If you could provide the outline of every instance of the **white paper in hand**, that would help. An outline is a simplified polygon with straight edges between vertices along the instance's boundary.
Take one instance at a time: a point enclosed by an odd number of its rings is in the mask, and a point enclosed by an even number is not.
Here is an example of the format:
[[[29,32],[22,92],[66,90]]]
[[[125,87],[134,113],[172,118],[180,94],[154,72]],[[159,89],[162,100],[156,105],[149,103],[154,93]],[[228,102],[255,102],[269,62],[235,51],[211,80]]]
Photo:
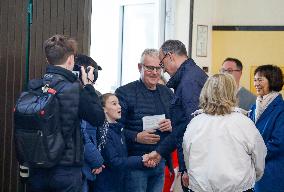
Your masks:
[[[165,114],[163,114],[161,115],[145,116],[142,118],[143,124],[143,130],[154,130],[159,128],[159,122],[164,119],[165,119]]]

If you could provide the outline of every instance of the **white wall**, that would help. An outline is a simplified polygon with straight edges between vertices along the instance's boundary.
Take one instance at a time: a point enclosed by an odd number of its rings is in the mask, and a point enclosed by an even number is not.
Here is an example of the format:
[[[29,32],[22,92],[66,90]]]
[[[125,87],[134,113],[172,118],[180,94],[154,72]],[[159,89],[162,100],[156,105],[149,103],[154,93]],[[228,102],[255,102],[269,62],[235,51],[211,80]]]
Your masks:
[[[193,34],[192,49],[192,57],[196,62],[200,66],[209,66],[209,73],[212,60],[212,25],[280,25],[284,26],[284,0],[214,0],[195,0],[194,3]],[[175,21],[174,25],[175,29],[174,38],[181,40],[188,47],[188,32],[190,4],[190,0],[176,0]],[[208,25],[208,36],[207,53],[207,57],[197,57],[196,53],[197,25]]]
[[[212,0],[195,0],[194,3],[194,7],[193,26],[193,30],[192,51],[192,57],[199,66],[202,67],[204,66],[209,67],[209,71],[211,70],[210,69],[212,54],[211,48],[212,44],[212,20],[213,20],[212,16],[214,12],[214,1]],[[206,25],[208,26],[207,47],[207,57],[197,57],[196,55],[196,51],[197,31],[197,25]]]
[[[177,39],[181,41],[186,45],[188,52],[192,52],[192,57],[196,62],[200,66],[210,66],[211,62],[211,30],[212,26],[213,4],[213,0],[195,0],[194,5],[193,27],[192,48],[191,50],[188,49],[189,35],[189,30],[190,14],[189,16],[190,8],[190,0],[176,0],[175,9],[175,22],[173,26],[175,30],[173,37],[173,39]],[[197,29],[197,25],[208,25],[208,36],[207,53],[207,57],[196,57],[196,49]]]
[[[216,6],[213,23],[216,25],[284,25],[284,0],[217,0],[218,6]]]
[[[189,28],[189,19],[190,1],[188,0],[176,0],[175,10],[176,8],[174,19],[175,23],[174,24],[174,31],[175,33],[173,38],[182,41],[186,46],[188,50]]]

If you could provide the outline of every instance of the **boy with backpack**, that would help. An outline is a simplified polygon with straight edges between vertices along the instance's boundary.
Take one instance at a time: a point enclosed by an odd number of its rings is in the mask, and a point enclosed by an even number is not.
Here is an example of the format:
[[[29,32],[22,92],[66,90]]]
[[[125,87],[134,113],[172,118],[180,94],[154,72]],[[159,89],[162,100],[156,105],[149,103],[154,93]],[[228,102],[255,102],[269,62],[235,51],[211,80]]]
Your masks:
[[[14,114],[15,122],[15,141],[17,157],[20,163],[28,166],[30,170],[27,187],[29,192],[49,192],[53,191],[62,192],[68,191],[79,192],[81,189],[81,167],[83,159],[83,147],[80,126],[81,119],[84,119],[94,126],[99,126],[103,124],[104,120],[104,113],[92,83],[94,78],[94,68],[90,67],[88,71],[81,67],[81,72],[83,87],[77,77],[72,72],[74,65],[74,58],[77,48],[76,41],[61,35],[55,35],[44,41],[44,48],[47,61],[49,64],[46,69],[46,73],[42,80],[32,80],[29,84],[29,90],[21,95],[16,105]],[[32,92],[36,92],[38,96],[30,96]],[[27,106],[27,103],[31,103],[31,100],[35,100],[33,104]],[[36,114],[34,112],[43,106]],[[52,106],[49,101],[54,105]]]

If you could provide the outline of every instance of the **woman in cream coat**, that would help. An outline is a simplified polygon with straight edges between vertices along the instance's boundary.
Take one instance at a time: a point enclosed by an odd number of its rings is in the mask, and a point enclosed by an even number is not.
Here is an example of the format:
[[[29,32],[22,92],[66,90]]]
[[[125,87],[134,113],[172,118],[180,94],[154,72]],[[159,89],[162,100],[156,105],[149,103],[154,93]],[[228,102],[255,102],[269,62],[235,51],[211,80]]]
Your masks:
[[[262,177],[265,164],[266,148],[263,140],[259,132],[252,121],[242,113],[242,109],[236,108],[236,84],[232,76],[228,74],[216,74],[208,79],[201,92],[200,99],[200,110],[196,111],[193,115],[197,115],[190,122],[184,135],[183,142],[184,155],[187,166],[189,178],[189,188],[195,192],[247,192],[251,191],[256,181]]]

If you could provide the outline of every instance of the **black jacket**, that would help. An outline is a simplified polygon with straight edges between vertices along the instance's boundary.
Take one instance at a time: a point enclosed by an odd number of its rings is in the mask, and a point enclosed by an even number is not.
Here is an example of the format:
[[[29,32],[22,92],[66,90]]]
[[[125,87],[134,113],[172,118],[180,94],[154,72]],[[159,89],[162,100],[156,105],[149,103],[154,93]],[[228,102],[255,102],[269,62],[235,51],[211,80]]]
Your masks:
[[[43,84],[48,84],[58,90],[57,96],[59,100],[60,110],[60,114],[61,130],[64,138],[65,144],[65,148],[61,159],[58,164],[65,166],[74,166],[82,164],[83,156],[83,147],[81,134],[80,127],[80,120],[84,119],[91,123],[92,125],[97,126],[102,125],[104,121],[104,113],[94,88],[90,84],[83,88],[76,76],[70,71],[61,67],[49,65],[46,70],[46,74],[44,76],[42,80],[38,80],[30,81],[29,88],[35,89],[38,85],[39,89]]]

